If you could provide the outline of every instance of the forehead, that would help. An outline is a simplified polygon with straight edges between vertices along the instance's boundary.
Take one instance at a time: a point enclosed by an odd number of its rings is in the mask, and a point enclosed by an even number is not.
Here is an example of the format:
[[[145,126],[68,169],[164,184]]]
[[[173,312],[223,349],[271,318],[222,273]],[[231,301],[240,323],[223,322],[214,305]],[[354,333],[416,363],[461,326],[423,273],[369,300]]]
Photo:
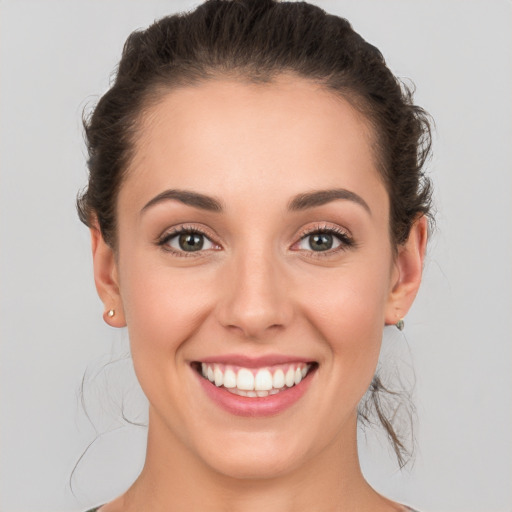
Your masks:
[[[373,150],[373,132],[368,121],[343,98],[310,81],[284,76],[267,83],[252,83],[235,80],[214,80],[169,91],[147,110],[141,121],[126,185],[132,182],[138,195],[147,194],[147,199],[167,188],[189,188],[206,193],[241,194],[301,193],[308,189],[344,187],[359,192],[382,184]]]

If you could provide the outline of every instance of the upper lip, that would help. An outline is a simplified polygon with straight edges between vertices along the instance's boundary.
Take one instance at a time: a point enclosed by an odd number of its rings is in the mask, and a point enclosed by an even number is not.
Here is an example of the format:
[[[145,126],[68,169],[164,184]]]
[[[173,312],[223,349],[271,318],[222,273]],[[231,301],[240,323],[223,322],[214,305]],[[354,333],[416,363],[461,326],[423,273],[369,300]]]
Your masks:
[[[210,364],[215,363],[237,366],[248,368],[259,368],[269,366],[291,363],[308,363],[313,361],[309,358],[280,354],[272,354],[255,357],[239,354],[225,354],[223,355],[213,356],[198,360],[198,362]]]

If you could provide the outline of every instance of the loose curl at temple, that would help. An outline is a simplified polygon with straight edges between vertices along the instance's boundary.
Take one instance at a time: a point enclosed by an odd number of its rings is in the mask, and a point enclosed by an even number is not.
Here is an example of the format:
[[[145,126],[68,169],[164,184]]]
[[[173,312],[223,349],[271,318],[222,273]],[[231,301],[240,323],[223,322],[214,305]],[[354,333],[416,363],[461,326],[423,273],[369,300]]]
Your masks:
[[[413,104],[412,91],[390,72],[380,51],[355,32],[347,20],[326,13],[318,7],[299,2],[279,2],[272,0],[208,0],[193,12],[164,17],[145,30],[133,32],[126,42],[113,84],[84,123],[88,154],[89,184],[77,199],[79,218],[89,227],[97,223],[105,241],[116,250],[116,208],[117,198],[124,176],[128,173],[145,112],[172,89],[224,78],[255,82],[272,82],[278,75],[287,74],[309,80],[345,99],[366,118],[371,128],[376,162],[390,199],[390,237],[395,250],[407,240],[411,226],[422,214],[431,219],[431,183],[424,173],[424,165],[429,156],[431,143],[430,117],[423,109]],[[397,434],[393,425],[394,411],[387,411],[383,394],[391,398],[391,404],[395,404],[396,395],[386,389],[376,375],[360,409],[359,419],[369,422],[371,410],[383,425],[402,466],[408,457],[403,436]]]

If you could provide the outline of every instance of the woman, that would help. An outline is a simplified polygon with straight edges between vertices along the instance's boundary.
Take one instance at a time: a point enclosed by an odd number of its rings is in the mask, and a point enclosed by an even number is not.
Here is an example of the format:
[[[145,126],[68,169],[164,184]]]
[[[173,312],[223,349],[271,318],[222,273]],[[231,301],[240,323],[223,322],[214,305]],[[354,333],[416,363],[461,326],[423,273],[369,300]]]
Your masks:
[[[356,433],[359,403],[366,391],[378,402],[379,380],[374,378],[384,325],[396,325],[399,330],[420,286],[431,191],[421,169],[429,150],[429,129],[426,116],[388,70],[379,51],[356,34],[347,22],[310,5],[257,0],[208,1],[188,15],[164,18],[145,31],[132,34],[126,43],[115,83],[98,104],[86,126],[90,176],[88,188],[78,201],[80,217],[91,229],[95,283],[105,307],[104,320],[113,327],[128,327],[135,371],[150,405],[146,463],[140,476],[126,493],[98,509],[102,512],[141,510],[313,510],[402,511],[411,509],[382,497],[367,484],[359,468]],[[381,418],[399,454],[402,446],[388,419]]]

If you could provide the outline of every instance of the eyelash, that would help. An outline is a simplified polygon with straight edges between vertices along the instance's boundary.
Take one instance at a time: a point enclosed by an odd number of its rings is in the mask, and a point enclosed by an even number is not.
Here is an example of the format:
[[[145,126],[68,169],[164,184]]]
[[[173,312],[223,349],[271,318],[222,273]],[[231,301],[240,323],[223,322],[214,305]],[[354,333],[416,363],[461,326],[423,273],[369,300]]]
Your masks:
[[[212,240],[212,237],[203,230],[194,226],[183,225],[165,233],[157,240],[157,245],[161,247],[163,251],[169,252],[178,257],[198,257],[204,252],[213,249],[204,249],[196,251],[191,251],[177,250],[168,245],[172,239],[181,236],[179,235],[194,234],[201,235],[213,245],[219,248],[219,245]]]
[[[339,246],[334,248],[323,251],[318,251],[302,249],[293,249],[297,251],[308,252],[311,257],[319,258],[330,256],[339,252],[348,250],[356,246],[354,239],[345,231],[337,227],[323,224],[308,228],[292,246],[293,247],[305,240],[312,235],[325,234],[335,237],[339,242]],[[181,235],[190,234],[194,234],[201,235],[215,247],[213,250],[217,250],[221,246],[212,240],[212,237],[203,230],[195,226],[191,226],[183,225],[163,234],[156,242],[159,247],[163,250],[179,257],[198,257],[206,251],[212,250],[212,248],[202,249],[195,251],[176,250],[168,245],[172,239]]]
[[[340,243],[338,247],[324,251],[320,251],[297,249],[299,251],[307,251],[310,257],[321,258],[331,256],[340,252],[356,247],[356,244],[353,238],[344,230],[335,226],[329,226],[325,224],[317,225],[307,229],[301,236],[298,242],[293,243],[294,246],[305,240],[312,235],[325,234],[330,235],[337,239]]]

